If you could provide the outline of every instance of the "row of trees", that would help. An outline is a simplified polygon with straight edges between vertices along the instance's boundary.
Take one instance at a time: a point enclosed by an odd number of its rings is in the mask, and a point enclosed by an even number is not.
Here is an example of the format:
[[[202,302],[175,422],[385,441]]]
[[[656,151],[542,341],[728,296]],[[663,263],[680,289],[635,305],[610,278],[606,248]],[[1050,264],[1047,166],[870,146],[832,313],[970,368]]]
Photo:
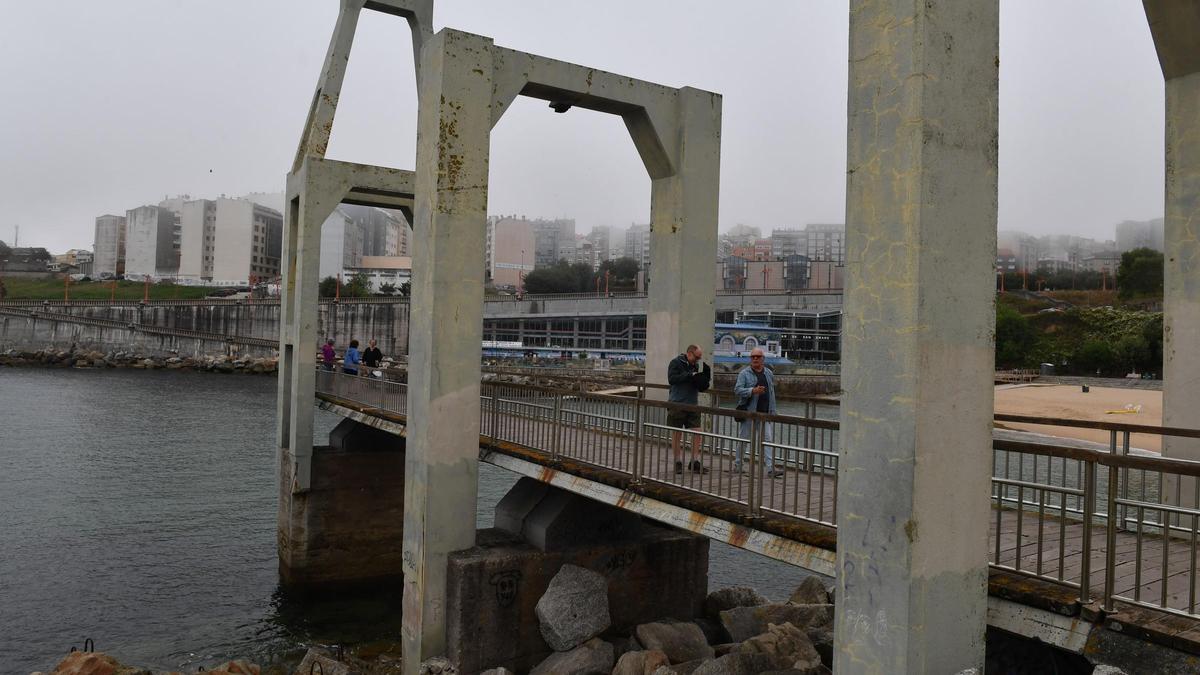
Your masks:
[[[1006,290],[1026,289],[1031,291],[1046,290],[1112,290],[1115,286],[1120,298],[1161,297],[1163,292],[1163,269],[1164,257],[1162,253],[1148,248],[1139,248],[1123,253],[1116,276],[1096,271],[1065,271],[1053,273],[1035,273],[1008,272],[1003,274],[1001,282]]]
[[[379,293],[372,292],[369,277],[364,273],[357,273],[345,280],[339,288],[339,280],[332,276],[322,279],[319,286],[319,296],[323,298],[332,298],[337,297],[356,298],[373,296],[392,296],[397,295],[408,298],[411,288],[410,282],[399,285],[387,283],[381,284]]]
[[[604,261],[596,272],[586,263],[569,263],[563,260],[552,266],[538,268],[524,276],[524,292],[532,294],[559,293],[584,293],[593,292],[598,288],[603,291],[606,285],[609,291],[620,291],[633,290],[636,286],[638,263],[633,258],[624,257],[614,260]]]

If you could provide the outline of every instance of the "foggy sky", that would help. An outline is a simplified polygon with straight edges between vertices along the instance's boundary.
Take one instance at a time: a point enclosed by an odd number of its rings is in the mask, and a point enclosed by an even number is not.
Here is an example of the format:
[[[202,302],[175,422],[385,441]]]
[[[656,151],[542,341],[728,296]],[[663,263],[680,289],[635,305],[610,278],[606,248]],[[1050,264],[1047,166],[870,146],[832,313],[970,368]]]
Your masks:
[[[0,76],[6,95],[0,110],[0,240],[12,243],[14,225],[21,224],[21,245],[91,248],[95,218],[186,192],[196,198],[282,190],[337,12],[336,0],[59,0],[47,2],[0,1]],[[742,223],[770,228],[844,221],[848,13],[846,0],[755,0],[739,3],[692,0],[439,0],[434,24],[491,36],[497,44],[674,86],[693,86],[724,94],[720,210],[721,229]],[[1115,222],[1163,215],[1163,84],[1141,3],[1134,0],[1002,0],[1001,19],[999,228],[1111,238]],[[577,230],[649,221],[649,180],[620,119],[578,108],[559,116],[538,100],[520,99],[493,130],[489,213],[577,218]],[[415,155],[416,103],[409,30],[402,20],[368,11],[363,13],[328,155],[333,158],[412,169]]]

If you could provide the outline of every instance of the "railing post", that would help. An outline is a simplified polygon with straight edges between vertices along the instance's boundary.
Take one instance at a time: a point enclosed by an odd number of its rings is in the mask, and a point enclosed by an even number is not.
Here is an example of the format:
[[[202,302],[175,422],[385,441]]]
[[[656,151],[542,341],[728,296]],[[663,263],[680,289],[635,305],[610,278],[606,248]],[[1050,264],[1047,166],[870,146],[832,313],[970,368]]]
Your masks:
[[[1090,583],[1092,540],[1092,527],[1095,509],[1097,466],[1095,460],[1086,462],[1083,513],[1083,553],[1081,558],[1080,575],[1080,603],[1085,604],[1091,603],[1090,592]],[[1111,511],[1108,520],[1112,521]]]
[[[642,482],[644,467],[644,438],[643,434],[644,414],[643,401],[639,398],[635,400],[635,426],[634,451],[633,464],[631,469],[632,477],[631,485],[640,485]]]
[[[1109,465],[1108,488],[1108,515],[1106,533],[1106,548],[1105,581],[1103,604],[1104,611],[1112,612],[1114,608],[1113,599],[1115,584],[1116,545],[1117,522],[1113,515],[1116,511],[1119,476],[1121,472],[1116,468]]]
[[[554,396],[552,440],[551,455],[556,461],[559,457],[561,439],[562,417],[562,396],[561,392],[557,392]]]
[[[747,496],[749,514],[750,518],[755,516],[755,502],[756,489],[755,466],[756,436],[758,432],[757,420],[753,417],[750,418],[750,436],[746,450],[747,458],[748,491]]]

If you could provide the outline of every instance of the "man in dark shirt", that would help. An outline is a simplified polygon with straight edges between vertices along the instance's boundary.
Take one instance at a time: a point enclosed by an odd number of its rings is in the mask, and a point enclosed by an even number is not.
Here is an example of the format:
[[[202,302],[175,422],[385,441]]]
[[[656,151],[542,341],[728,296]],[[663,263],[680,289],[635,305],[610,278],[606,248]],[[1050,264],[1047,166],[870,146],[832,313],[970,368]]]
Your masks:
[[[368,349],[364,351],[362,356],[363,362],[368,368],[377,368],[381,364],[383,356],[381,352],[376,345],[376,340],[371,338]]]
[[[672,360],[668,366],[669,402],[695,406],[699,404],[699,393],[707,390],[711,382],[711,369],[702,362],[703,353],[698,345],[689,345],[686,351]],[[701,431],[701,418],[698,412],[678,410],[668,410],[667,425],[680,429],[672,432],[672,446],[676,474],[683,474],[682,438],[686,429],[696,432]],[[692,459],[688,466],[689,470],[699,473],[708,473],[708,469],[703,466],[699,458],[703,440],[699,433],[692,433],[691,455]]]

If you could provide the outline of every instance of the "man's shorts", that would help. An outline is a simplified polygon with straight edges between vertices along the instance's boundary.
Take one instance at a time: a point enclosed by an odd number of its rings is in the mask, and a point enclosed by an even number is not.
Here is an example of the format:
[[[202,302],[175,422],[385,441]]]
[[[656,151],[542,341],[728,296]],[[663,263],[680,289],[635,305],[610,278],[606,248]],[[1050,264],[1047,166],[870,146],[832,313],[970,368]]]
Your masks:
[[[701,427],[701,420],[700,413],[691,411],[673,410],[669,410],[667,417],[667,425],[671,427],[690,429],[696,429]]]

